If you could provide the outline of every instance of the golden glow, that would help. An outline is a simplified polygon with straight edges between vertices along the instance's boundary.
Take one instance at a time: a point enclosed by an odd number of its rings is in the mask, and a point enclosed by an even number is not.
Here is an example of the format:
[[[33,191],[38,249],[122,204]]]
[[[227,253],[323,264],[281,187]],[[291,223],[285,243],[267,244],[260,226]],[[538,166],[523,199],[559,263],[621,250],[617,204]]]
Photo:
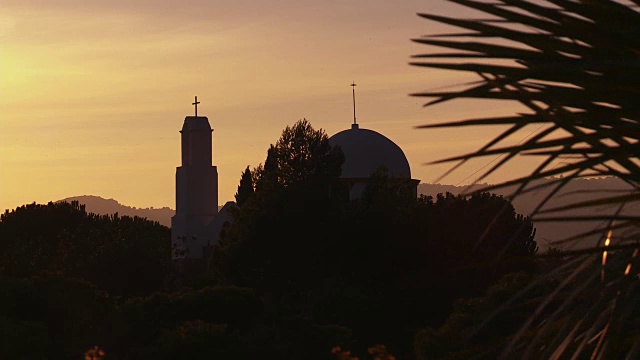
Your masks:
[[[519,107],[490,106],[485,102],[457,102],[423,110],[425,99],[409,98],[408,94],[477,79],[446,72],[407,66],[411,55],[428,51],[425,47],[409,42],[410,38],[451,29],[418,18],[416,11],[439,11],[464,16],[457,5],[412,0],[396,4],[384,1],[318,3],[306,0],[286,3],[270,1],[200,2],[191,7],[178,0],[143,2],[124,1],[6,0],[0,5],[0,116],[0,211],[35,201],[45,202],[75,195],[95,195],[115,199],[129,206],[175,207],[175,168],[180,162],[178,131],[185,116],[192,114],[191,101],[196,94],[202,102],[198,111],[209,118],[214,129],[214,164],[218,166],[220,203],[233,199],[242,170],[264,161],[269,144],[277,140],[283,128],[304,117],[330,135],[351,126],[351,81],[358,83],[358,119],[362,127],[380,131],[402,147],[410,161],[413,177],[429,183],[449,168],[449,164],[424,167],[422,163],[477,149],[499,130],[491,128],[462,132],[458,129],[414,130],[413,126],[440,121],[514,113]],[[445,180],[455,184],[486,163],[485,158]],[[526,174],[534,161],[527,160],[505,168],[504,175]]]
[[[629,275],[630,271],[632,267],[632,262],[630,262],[627,266],[624,273],[625,275]],[[633,259],[631,261],[637,257],[640,250],[639,248],[636,248],[633,253],[631,258]]]
[[[612,234],[612,230],[609,230],[607,234],[606,241],[605,239],[604,246],[607,247],[610,245],[610,242]]]
[[[607,234],[606,241],[605,239],[604,246],[607,247],[609,246],[612,233],[612,232],[610,229]],[[602,266],[604,266],[606,265],[608,252],[607,251],[603,251],[602,256]],[[602,271],[602,278],[604,281],[604,274],[605,276],[604,269]]]

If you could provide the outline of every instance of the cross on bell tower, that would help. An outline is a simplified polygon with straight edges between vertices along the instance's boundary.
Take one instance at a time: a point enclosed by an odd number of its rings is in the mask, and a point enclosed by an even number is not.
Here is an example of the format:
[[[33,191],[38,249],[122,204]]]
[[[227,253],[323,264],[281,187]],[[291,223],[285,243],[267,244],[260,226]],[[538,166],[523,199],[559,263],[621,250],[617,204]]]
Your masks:
[[[180,133],[181,142],[181,165],[176,168],[176,211],[171,223],[171,243],[176,251],[172,251],[172,258],[176,259],[185,258],[203,258],[207,249],[218,241],[221,224],[217,225],[213,223],[218,215],[218,178],[217,167],[213,165],[212,156],[212,129],[207,116],[199,116],[198,111],[199,102],[196,95],[192,103],[195,111],[195,116],[191,115],[186,116]]]
[[[197,100],[197,96],[195,96],[195,102],[194,102],[191,104],[195,106],[195,115],[197,118],[198,114],[197,109],[198,104],[199,104],[201,103]]]

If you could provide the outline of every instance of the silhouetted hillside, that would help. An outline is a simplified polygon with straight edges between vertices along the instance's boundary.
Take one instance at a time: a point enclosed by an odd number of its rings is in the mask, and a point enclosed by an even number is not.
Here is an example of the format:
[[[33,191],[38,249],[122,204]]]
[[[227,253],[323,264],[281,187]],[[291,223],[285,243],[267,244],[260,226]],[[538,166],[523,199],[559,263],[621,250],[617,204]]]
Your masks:
[[[175,210],[168,207],[158,208],[137,208],[124,205],[113,199],[106,199],[99,196],[89,195],[83,195],[81,196],[75,196],[56,201],[57,202],[69,202],[76,200],[81,204],[85,204],[87,212],[103,215],[108,215],[117,213],[122,216],[136,216],[149,219],[147,220],[157,221],[162,225],[169,227],[171,227],[171,217],[175,214]],[[223,206],[218,206],[218,212],[222,207]]]
[[[76,200],[81,204],[85,204],[87,212],[103,215],[118,213],[121,216],[136,216],[149,219],[147,220],[157,221],[164,226],[171,227],[171,217],[175,214],[175,210],[168,207],[158,208],[137,208],[124,205],[113,199],[105,199],[99,196],[87,195],[66,198],[56,202],[69,202]]]
[[[577,202],[601,198],[607,196],[607,191],[619,191],[629,189],[629,185],[616,178],[580,179],[571,182],[548,202],[544,209],[548,209]],[[545,250],[551,241],[559,240],[588,231],[601,224],[594,222],[534,222],[537,232],[536,238],[541,250]],[[526,215],[530,214],[540,202],[550,193],[550,189],[543,189],[521,195],[512,202],[517,212]],[[417,193],[435,197],[439,193],[450,192],[457,195],[463,191],[470,191],[464,186],[460,186],[437,184],[419,184]],[[567,215],[604,215],[614,213],[616,209],[611,207],[603,206],[603,207],[567,212]],[[507,195],[514,191],[514,186],[493,192],[502,195]],[[624,212],[628,214],[638,214],[638,207],[628,207]],[[597,240],[598,236],[591,236],[589,242]],[[539,185],[542,180],[534,183]],[[487,186],[483,184],[478,187]]]
[[[171,227],[171,217],[175,214],[175,210],[167,207],[161,208],[137,208],[124,205],[113,199],[105,199],[98,196],[85,195],[72,197],[60,200],[69,202],[76,199],[82,204],[86,204],[86,211],[98,214],[111,214],[116,213],[129,216],[137,216],[156,221],[165,226]],[[597,199],[606,195],[605,191],[610,190],[618,191],[628,189],[628,185],[617,178],[602,178],[598,179],[582,179],[573,181],[555,196],[549,203],[546,208],[556,207],[581,200]],[[550,223],[536,222],[535,226],[537,230],[536,240],[543,251],[548,247],[549,242],[562,239],[588,230],[599,224],[591,222],[556,222]],[[522,195],[512,203],[518,213],[528,215],[551,190],[544,189]],[[459,186],[440,184],[423,184],[418,185],[418,194],[435,196],[439,193],[450,192],[454,194],[458,194],[465,190],[466,186]],[[608,207],[602,207],[596,209],[573,211],[568,214],[577,215],[600,215],[608,213],[612,213],[616,210]],[[515,188],[505,188],[494,192],[501,195],[507,195]],[[627,214],[638,214],[640,209],[632,207],[625,210]],[[596,235],[590,239],[597,239]]]

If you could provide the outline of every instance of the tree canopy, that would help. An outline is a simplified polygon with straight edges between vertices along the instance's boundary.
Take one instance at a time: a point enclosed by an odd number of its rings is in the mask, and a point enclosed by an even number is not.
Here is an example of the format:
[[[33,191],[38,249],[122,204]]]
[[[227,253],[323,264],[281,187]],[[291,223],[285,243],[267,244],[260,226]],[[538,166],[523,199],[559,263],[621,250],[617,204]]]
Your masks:
[[[456,299],[462,296],[478,296],[503,275],[513,271],[536,271],[533,256],[537,250],[532,222],[528,218],[518,215],[508,201],[495,195],[481,194],[468,198],[446,194],[435,198],[416,198],[408,180],[393,178],[382,168],[372,174],[362,197],[351,202],[346,194],[348,190],[338,177],[342,160],[340,153],[329,147],[312,145],[327,138],[304,120],[284,129],[282,138],[268,149],[265,165],[255,168],[256,191],[236,214],[233,222],[214,253],[213,265],[217,273],[216,277],[226,284],[253,288],[265,299],[269,317],[309,319],[315,323],[332,324],[351,329],[362,346],[381,341],[406,354],[410,353],[408,341],[417,328],[443,322]],[[309,149],[324,149],[318,153]]]
[[[307,119],[297,121],[292,127],[287,126],[283,131],[280,138],[275,144],[273,154],[278,176],[278,182],[284,186],[292,186],[307,181],[321,181],[332,178],[337,178],[340,174],[340,168],[344,160],[341,150],[330,146],[327,134],[321,129],[315,130]]]
[[[88,280],[113,294],[144,294],[160,289],[170,264],[170,230],[158,223],[137,217],[110,215],[98,215],[86,212],[84,206],[75,201],[71,203],[49,203],[45,205],[36,204],[24,205],[12,211],[6,211],[0,218],[0,275],[15,276],[31,276],[49,272],[59,273]]]
[[[242,173],[241,178],[237,191],[235,195],[236,203],[241,206],[253,195],[254,191],[254,187],[252,174],[248,165],[244,172]]]
[[[284,130],[281,138],[268,149],[264,165],[243,172],[237,196],[245,201],[233,213],[233,222],[225,226],[211,258],[193,264],[187,259],[171,261],[168,229],[146,219],[89,214],[78,202],[24,206],[2,215],[0,223],[0,285],[5,290],[0,297],[0,333],[10,340],[0,344],[0,354],[12,359],[17,356],[71,358],[98,344],[112,359],[213,356],[244,359],[256,357],[326,359],[337,345],[363,352],[375,344],[386,344],[391,352],[407,358],[412,352],[411,338],[419,328],[442,324],[460,296],[477,296],[510,271],[535,271],[535,243],[532,221],[515,213],[509,201],[488,193],[466,198],[445,194],[434,198],[416,197],[407,179],[392,178],[383,168],[371,175],[361,199],[349,200],[347,185],[339,178],[343,157],[340,150],[329,146],[326,135],[303,120]]]

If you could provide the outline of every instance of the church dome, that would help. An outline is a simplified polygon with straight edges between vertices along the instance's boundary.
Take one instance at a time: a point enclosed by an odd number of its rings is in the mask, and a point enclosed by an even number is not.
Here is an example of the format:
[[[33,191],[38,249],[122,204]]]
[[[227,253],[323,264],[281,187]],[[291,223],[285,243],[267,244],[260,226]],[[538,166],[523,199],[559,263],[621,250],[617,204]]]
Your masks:
[[[345,161],[342,167],[341,178],[369,178],[372,173],[382,166],[386,167],[391,177],[402,177],[411,179],[411,175],[409,163],[402,149],[392,141],[380,133],[366,129],[360,129],[357,124],[353,124],[351,129],[342,131],[330,137],[328,142],[333,146],[339,146],[342,150],[345,157]]]

